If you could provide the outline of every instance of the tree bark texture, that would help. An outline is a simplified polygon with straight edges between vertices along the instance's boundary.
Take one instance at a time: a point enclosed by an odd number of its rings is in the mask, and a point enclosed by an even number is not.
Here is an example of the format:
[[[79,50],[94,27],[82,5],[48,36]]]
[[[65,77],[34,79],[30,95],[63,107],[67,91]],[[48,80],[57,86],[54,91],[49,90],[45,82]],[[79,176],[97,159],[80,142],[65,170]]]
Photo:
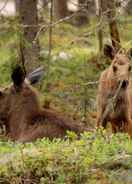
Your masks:
[[[112,45],[116,52],[120,49],[121,45],[120,47],[120,38],[117,24],[116,17],[116,11],[115,0],[113,0],[109,1],[111,0],[107,1],[107,9],[108,7],[107,11],[107,15],[109,23],[110,34],[111,36]]]
[[[67,0],[54,0],[54,12],[55,16],[57,19],[61,19],[67,16],[68,15]]]
[[[28,73],[34,69],[38,66],[39,66],[38,58],[39,54],[39,43],[38,39],[34,44],[34,40],[38,31],[38,23],[37,6],[37,0],[20,0],[19,7],[19,11],[20,23],[22,26],[22,43],[24,58],[26,68],[27,72]]]

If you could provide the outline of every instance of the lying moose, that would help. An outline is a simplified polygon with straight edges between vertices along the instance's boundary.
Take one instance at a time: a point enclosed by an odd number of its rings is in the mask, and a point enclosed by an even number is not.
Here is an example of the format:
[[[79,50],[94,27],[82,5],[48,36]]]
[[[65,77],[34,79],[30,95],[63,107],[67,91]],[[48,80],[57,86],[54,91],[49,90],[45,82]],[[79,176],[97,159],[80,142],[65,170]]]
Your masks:
[[[108,57],[109,56],[112,60],[112,62],[110,66],[106,70],[102,72],[99,82],[98,97],[97,96],[98,111],[97,126],[98,126],[102,125],[105,129],[106,128],[107,122],[111,122],[112,128],[113,133],[120,132],[118,131],[127,132],[131,137],[132,135],[132,68],[130,64],[130,61],[126,55],[127,54],[119,53],[114,54],[114,50],[108,45],[106,45],[104,50]]]
[[[58,137],[63,137],[66,133],[67,130],[73,131],[77,133],[77,134],[81,132],[83,129],[80,125],[56,113],[49,109],[42,109],[40,106],[37,93],[33,87],[27,82],[26,82],[24,73],[21,67],[17,65],[12,74],[12,79],[13,83],[10,87],[5,89],[0,92],[0,122],[2,122],[5,126],[6,131],[6,135],[13,140],[17,140],[23,142],[30,141],[34,140],[38,138],[47,137],[51,138]]]

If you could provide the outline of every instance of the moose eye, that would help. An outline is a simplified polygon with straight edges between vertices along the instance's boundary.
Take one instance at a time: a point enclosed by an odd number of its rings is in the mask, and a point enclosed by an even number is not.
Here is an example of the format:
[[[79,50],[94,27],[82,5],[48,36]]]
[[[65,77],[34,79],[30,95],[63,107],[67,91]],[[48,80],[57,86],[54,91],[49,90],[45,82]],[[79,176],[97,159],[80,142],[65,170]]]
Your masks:
[[[128,71],[131,71],[132,70],[132,66],[129,66]]]
[[[113,66],[113,72],[116,72],[117,71],[117,67],[115,66]]]

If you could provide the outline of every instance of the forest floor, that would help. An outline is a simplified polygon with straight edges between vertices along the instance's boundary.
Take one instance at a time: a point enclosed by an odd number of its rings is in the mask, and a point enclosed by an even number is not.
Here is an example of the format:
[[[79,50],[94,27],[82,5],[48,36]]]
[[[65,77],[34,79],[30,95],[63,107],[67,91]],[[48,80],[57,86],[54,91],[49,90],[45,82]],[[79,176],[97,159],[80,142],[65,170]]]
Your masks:
[[[76,139],[76,135],[70,132],[69,132],[66,140],[56,139],[52,141],[48,139],[42,139],[37,141],[33,143],[21,144],[4,141],[0,141],[0,184],[18,184],[22,183],[29,184],[33,183],[36,184],[132,184],[132,142],[127,135],[119,134],[111,136],[107,133],[103,131],[98,132],[90,133],[84,133],[79,140]]]
[[[38,184],[108,184],[132,184],[132,142],[126,135],[118,134],[114,136],[100,130],[99,132],[95,131],[94,133],[84,133],[78,141],[74,133],[68,132],[67,139],[65,140],[56,139],[52,141],[45,139],[39,140],[33,143],[23,144],[13,143],[1,138],[0,141],[0,183],[5,184],[33,183]],[[47,32],[40,35],[41,37],[40,42],[41,48],[40,59],[46,70],[45,74],[40,84],[36,86],[40,91],[41,93],[40,99],[43,105],[49,101],[51,108],[75,119],[77,119],[85,123],[91,127],[95,127],[95,122],[93,117],[96,111],[96,105],[97,83],[100,73],[111,62],[102,55],[98,55],[98,43],[96,35],[96,22],[94,19],[88,26],[78,27],[66,23],[64,24],[58,25],[53,29],[51,58],[49,63],[48,54],[48,34]],[[0,28],[0,84],[4,87],[10,83],[10,76],[11,68],[17,59],[18,35],[17,28],[15,25],[15,20],[11,20],[7,23],[7,19],[4,24],[5,28]],[[122,44],[125,49],[131,47],[131,29],[132,31],[131,17],[123,17],[118,20]],[[109,42],[108,26],[104,25],[104,41]],[[92,85],[87,82],[95,80],[95,84]],[[11,22],[14,27],[7,26]],[[47,68],[49,69],[47,78]]]

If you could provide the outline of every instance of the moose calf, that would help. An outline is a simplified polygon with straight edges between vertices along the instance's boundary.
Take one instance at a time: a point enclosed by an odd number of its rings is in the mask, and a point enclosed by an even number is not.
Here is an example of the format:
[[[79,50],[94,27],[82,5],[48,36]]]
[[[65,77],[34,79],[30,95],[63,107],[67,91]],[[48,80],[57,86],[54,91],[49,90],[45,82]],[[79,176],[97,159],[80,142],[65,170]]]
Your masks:
[[[11,139],[16,140],[23,142],[30,141],[34,140],[38,138],[47,137],[52,138],[57,137],[61,137],[65,136],[67,130],[70,130],[79,133],[82,131],[82,127],[75,123],[71,120],[64,117],[49,109],[42,109],[39,104],[37,92],[34,89],[29,83],[25,82],[25,76],[23,71],[21,67],[20,66],[16,66],[15,70],[14,68],[11,78],[12,77],[13,84],[9,87],[3,90],[1,90],[0,95],[0,121],[5,125],[6,129],[6,133]]]
[[[131,72],[132,68],[130,64],[130,61],[126,55],[122,53],[118,53],[114,54],[113,48],[106,44],[105,49],[105,54],[111,58],[112,58],[112,62],[110,66],[106,70],[102,72],[99,82],[97,101],[98,116],[97,121],[97,126],[102,126],[106,129],[107,122],[111,122],[112,128],[113,133],[120,132],[118,131],[127,132],[131,137],[132,135],[132,79]]]

